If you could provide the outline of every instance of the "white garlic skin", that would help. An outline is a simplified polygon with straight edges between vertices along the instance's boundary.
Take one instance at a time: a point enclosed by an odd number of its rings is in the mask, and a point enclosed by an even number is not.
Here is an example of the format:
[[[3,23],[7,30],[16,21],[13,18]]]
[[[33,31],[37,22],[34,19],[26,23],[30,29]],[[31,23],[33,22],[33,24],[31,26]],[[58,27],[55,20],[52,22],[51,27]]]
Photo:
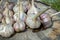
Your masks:
[[[18,14],[17,13],[13,15],[14,20],[17,21],[18,17]]]
[[[32,6],[27,13],[27,15],[30,15],[34,14],[34,15],[38,14],[38,12],[37,8],[36,8],[33,6]]]
[[[33,7],[35,6],[32,6],[27,13],[27,16],[26,23],[28,26],[29,27],[33,29],[38,28],[39,28],[41,24],[40,20],[41,19],[37,17],[36,19],[33,18],[37,15],[35,14],[38,14],[38,12],[37,8]]]
[[[26,14],[24,13],[20,13],[20,17],[19,15],[20,20],[25,22],[26,20]],[[15,13],[17,14],[13,14],[15,15],[13,16],[15,21],[17,21],[19,13]]]
[[[5,20],[7,24],[11,24],[11,26],[14,22],[14,19],[12,18],[6,17]]]
[[[9,17],[11,17],[12,18],[14,14],[14,12],[10,10],[9,11]]]
[[[20,13],[20,20],[25,22],[26,20],[26,14],[24,13]]]
[[[29,27],[33,29],[38,28],[40,27],[41,23],[39,18],[36,19],[36,21],[32,19],[29,17],[26,19],[26,23],[28,26]]]
[[[30,9],[31,5],[30,3],[24,1],[23,4],[23,8],[24,12],[26,12]],[[25,3],[24,4],[24,2],[25,2]]]
[[[16,22],[13,27],[14,28],[16,32],[24,31],[25,29],[25,23],[23,22]]]
[[[3,13],[5,20],[7,24],[13,24],[14,21],[12,17],[13,17],[13,12],[6,7]]]
[[[15,13],[18,13],[19,11],[19,6],[17,5],[15,5],[13,9]]]
[[[6,25],[2,24],[0,27],[0,35],[3,37],[9,37],[14,33],[14,29],[13,28],[11,25]]]

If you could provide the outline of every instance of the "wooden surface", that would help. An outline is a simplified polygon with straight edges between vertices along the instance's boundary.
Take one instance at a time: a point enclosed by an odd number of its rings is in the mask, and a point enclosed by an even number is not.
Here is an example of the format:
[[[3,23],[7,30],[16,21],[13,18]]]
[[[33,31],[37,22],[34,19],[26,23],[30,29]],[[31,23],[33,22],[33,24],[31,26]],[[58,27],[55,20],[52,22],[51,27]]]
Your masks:
[[[59,20],[60,16],[59,18],[60,15],[60,14],[55,16],[51,18],[54,20],[52,26],[53,24],[52,28],[49,28],[45,30],[41,30],[37,32],[32,32],[32,30],[28,29],[27,31],[19,33],[14,34],[12,37],[8,38],[4,38],[0,36],[0,40],[60,40],[60,20],[59,22],[60,18]],[[48,7],[48,6],[45,5],[40,3],[35,2],[35,3],[37,6],[39,11],[41,11]],[[50,9],[47,11],[45,12],[50,14],[50,15],[54,13],[56,13],[56,11],[52,9]],[[58,27],[56,29],[53,28]],[[52,30],[54,29],[54,31]],[[16,2],[15,0],[13,2],[15,1]],[[38,7],[38,5],[39,5],[39,6]]]

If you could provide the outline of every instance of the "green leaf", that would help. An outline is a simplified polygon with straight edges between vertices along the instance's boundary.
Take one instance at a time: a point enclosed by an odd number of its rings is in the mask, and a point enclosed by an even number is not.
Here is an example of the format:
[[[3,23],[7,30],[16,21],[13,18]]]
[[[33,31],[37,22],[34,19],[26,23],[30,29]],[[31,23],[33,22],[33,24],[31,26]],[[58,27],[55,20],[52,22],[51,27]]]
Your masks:
[[[45,3],[49,5],[53,8],[57,10],[58,11],[60,11],[60,0],[40,0],[40,1]]]

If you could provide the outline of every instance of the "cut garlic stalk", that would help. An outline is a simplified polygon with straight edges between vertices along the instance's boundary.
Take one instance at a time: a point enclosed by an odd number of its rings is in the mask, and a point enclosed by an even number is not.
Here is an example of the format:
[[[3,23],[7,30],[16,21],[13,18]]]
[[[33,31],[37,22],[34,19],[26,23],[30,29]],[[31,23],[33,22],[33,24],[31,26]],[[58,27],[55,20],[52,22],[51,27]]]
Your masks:
[[[54,15],[60,14],[60,12],[58,12],[53,14],[52,13],[51,17],[56,16]]]

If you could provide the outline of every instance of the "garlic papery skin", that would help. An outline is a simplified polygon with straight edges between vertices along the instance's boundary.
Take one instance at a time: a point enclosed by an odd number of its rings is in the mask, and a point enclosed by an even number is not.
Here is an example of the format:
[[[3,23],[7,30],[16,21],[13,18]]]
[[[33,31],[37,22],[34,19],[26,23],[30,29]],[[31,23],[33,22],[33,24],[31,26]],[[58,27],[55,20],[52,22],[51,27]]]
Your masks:
[[[16,22],[13,27],[14,28],[16,32],[24,31],[25,29],[25,23],[21,21],[22,22]]]
[[[14,12],[10,10],[9,11],[9,17],[12,18],[14,14]]]
[[[26,18],[26,14],[24,12],[22,5],[22,3],[18,3],[20,2],[18,0],[17,4],[13,9],[15,13],[14,16],[13,16],[15,21],[17,21],[18,15],[19,15],[20,20],[25,22]]]
[[[52,20],[49,14],[45,13],[44,13],[40,15],[41,20],[44,27],[45,28],[50,28],[52,24]]]
[[[28,12],[27,11],[27,16],[26,23],[28,26],[29,27],[33,29],[38,28],[39,28],[41,24],[40,19],[38,16],[35,20],[34,17],[37,16],[35,15],[39,13],[38,12],[37,8],[35,8],[34,4],[34,0],[32,0],[32,5]]]
[[[3,37],[9,37],[14,33],[14,29],[13,29],[12,25],[8,24],[7,25],[4,18],[3,17],[2,22],[0,25],[0,35]]]
[[[17,21],[18,17],[18,13],[14,14],[13,17],[14,21]]]
[[[3,37],[9,37],[14,33],[14,29],[13,28],[11,25],[6,25],[2,24],[0,27],[0,35]]]
[[[39,28],[41,24],[40,19],[41,18],[38,18],[34,20],[30,17],[27,17],[26,22],[26,23],[28,26],[29,27],[33,29],[38,28]]]
[[[11,24],[12,25],[14,21],[12,17],[13,17],[13,13],[10,9],[9,11],[8,4],[10,3],[6,2],[5,6],[6,5],[4,12],[3,12],[6,23],[7,24]]]
[[[0,13],[0,23],[2,21],[2,17],[3,17],[2,13]]]
[[[20,4],[16,5],[15,5],[13,9],[13,10],[15,13],[16,14],[17,14],[19,10],[19,6],[18,5]]]
[[[12,18],[6,17],[5,19],[7,24],[11,24],[11,26],[14,22],[14,19]]]
[[[38,12],[37,8],[36,8],[33,6],[32,6],[27,13],[27,15],[34,14],[36,15]]]
[[[15,10],[14,12],[15,12],[14,17],[16,21],[16,23],[14,24],[13,28],[15,29],[16,32],[24,31],[25,30],[25,23],[24,22],[25,21],[25,13],[23,12],[22,5],[19,0],[18,0],[17,5],[15,7],[17,7],[17,9],[18,11]],[[16,9],[16,8],[15,8]],[[16,11],[16,12],[15,11]]]
[[[14,14],[19,13],[20,9],[20,0],[17,0],[17,4],[14,6],[13,11],[16,13]]]
[[[22,12],[20,14],[20,20],[25,22],[26,20],[26,14]]]
[[[28,15],[32,14],[31,15],[33,14],[36,15],[38,12],[37,8],[34,6],[34,1],[32,0],[32,5],[28,11],[27,14]]]
[[[7,24],[13,24],[14,21],[13,21],[12,17],[9,16],[9,11],[11,11],[7,8],[6,7],[3,13]]]
[[[28,13],[26,12],[30,9],[31,5],[30,0],[26,1],[24,1],[22,2],[23,6],[23,8],[24,12]]]

